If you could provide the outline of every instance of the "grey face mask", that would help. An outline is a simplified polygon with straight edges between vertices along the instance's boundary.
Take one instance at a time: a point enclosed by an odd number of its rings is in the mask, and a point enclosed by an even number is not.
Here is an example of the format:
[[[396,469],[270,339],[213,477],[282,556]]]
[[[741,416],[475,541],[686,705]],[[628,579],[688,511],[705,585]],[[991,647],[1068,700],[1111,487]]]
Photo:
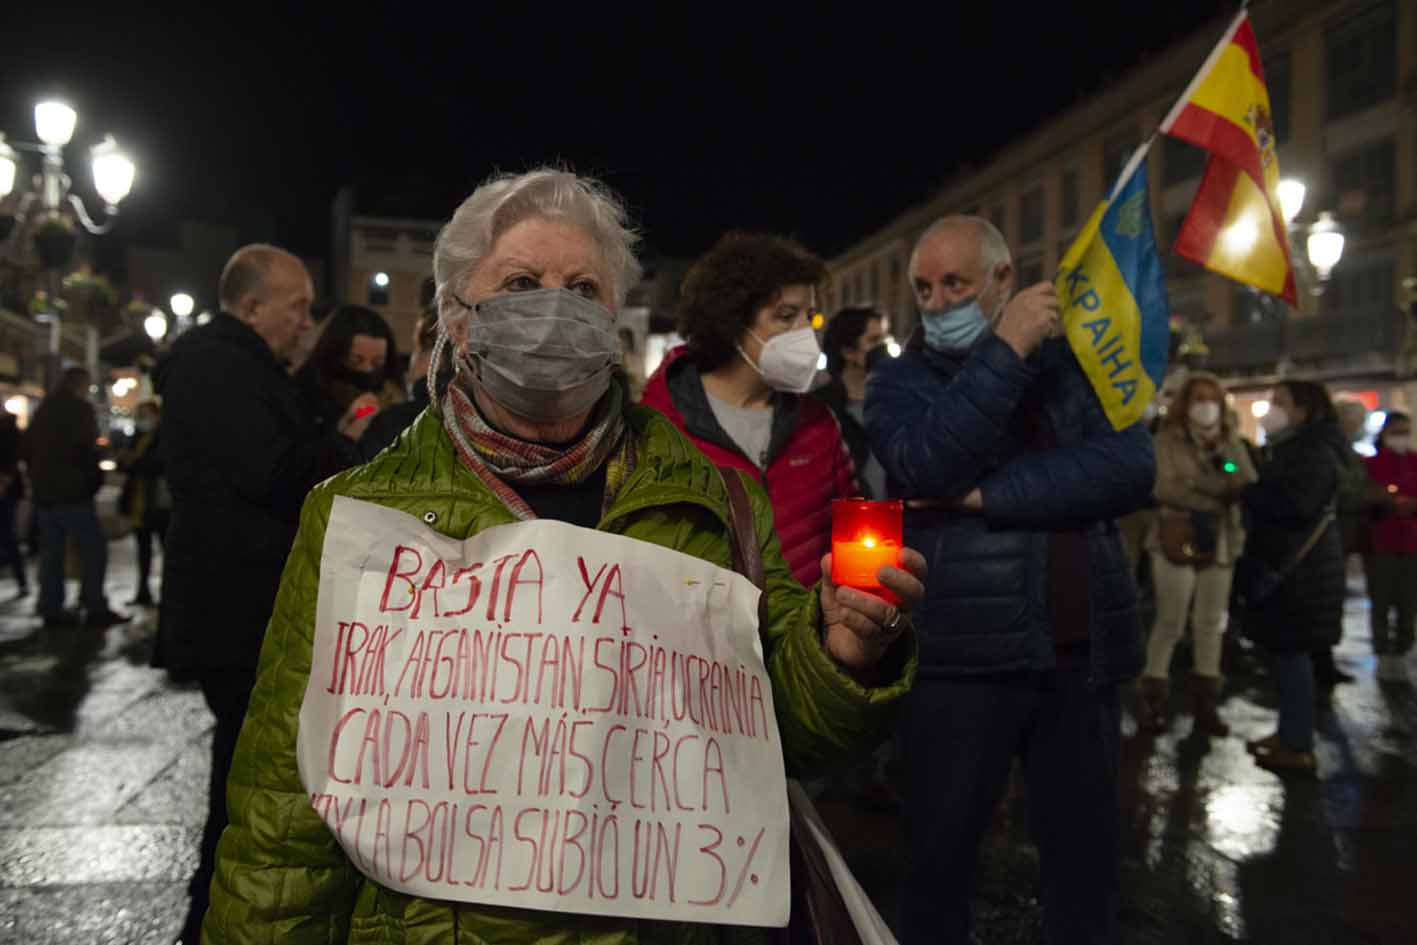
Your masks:
[[[456,300],[470,311],[467,355],[459,371],[467,371],[500,406],[533,421],[560,421],[590,409],[608,389],[613,368],[620,358],[620,344],[614,329],[615,317],[608,309],[569,290],[554,288],[500,295],[474,305]]]

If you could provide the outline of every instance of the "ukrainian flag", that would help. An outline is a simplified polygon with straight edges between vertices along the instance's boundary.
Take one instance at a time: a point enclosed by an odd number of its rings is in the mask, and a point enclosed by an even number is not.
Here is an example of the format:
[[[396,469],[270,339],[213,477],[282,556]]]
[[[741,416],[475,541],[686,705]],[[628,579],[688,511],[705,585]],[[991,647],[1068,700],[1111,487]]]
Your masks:
[[[1055,282],[1066,336],[1114,428],[1120,430],[1137,422],[1163,382],[1169,345],[1169,306],[1149,212],[1146,167],[1147,142],[1131,158],[1110,198],[1096,209],[1062,260]]]

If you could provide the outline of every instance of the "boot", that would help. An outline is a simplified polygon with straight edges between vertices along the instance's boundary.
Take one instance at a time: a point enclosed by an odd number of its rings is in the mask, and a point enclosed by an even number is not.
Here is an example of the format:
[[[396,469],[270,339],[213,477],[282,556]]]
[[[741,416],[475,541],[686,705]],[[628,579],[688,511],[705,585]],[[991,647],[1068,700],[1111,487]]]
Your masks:
[[[1167,730],[1169,723],[1168,713],[1169,691],[1169,679],[1143,675],[1139,681],[1137,713],[1139,730],[1149,734],[1162,734]]]
[[[1312,776],[1317,773],[1316,757],[1313,752],[1297,751],[1286,746],[1280,742],[1268,748],[1255,752],[1255,761],[1259,766],[1283,775],[1291,773]]]
[[[1217,711],[1223,682],[1219,677],[1207,676],[1193,676],[1193,732],[1206,736],[1223,737],[1228,735],[1230,730],[1227,724],[1222,720]]]

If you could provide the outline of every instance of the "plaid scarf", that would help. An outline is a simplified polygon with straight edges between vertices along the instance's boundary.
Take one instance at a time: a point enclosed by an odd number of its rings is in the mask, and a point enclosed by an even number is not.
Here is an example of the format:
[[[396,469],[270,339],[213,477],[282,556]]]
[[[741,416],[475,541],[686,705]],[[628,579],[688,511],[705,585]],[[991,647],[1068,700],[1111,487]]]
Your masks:
[[[462,461],[520,521],[535,519],[535,512],[508,483],[572,485],[587,478],[604,464],[608,464],[602,515],[623,485],[635,463],[634,439],[624,420],[625,389],[618,377],[598,404],[595,421],[578,442],[567,447],[538,444],[500,433],[487,423],[467,392],[457,383],[450,384],[442,402],[442,421]]]

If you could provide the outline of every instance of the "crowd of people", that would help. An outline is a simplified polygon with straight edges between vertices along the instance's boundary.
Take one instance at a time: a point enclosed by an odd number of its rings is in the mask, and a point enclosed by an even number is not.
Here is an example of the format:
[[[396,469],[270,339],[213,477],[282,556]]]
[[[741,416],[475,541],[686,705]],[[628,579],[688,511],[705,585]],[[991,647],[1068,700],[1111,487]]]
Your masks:
[[[441,233],[408,360],[378,312],[348,304],[327,313],[312,344],[314,287],[299,258],[272,245],[246,246],[228,261],[217,287],[222,313],[171,344],[153,372],[157,401],[140,407],[135,437],[117,459],[127,478],[121,505],[139,544],[138,606],[152,605],[153,538],[164,547],[156,662],[176,679],[196,682],[215,718],[209,808],[183,941],[466,941],[729,942],[721,927],[519,910],[396,894],[363,877],[311,805],[296,766],[297,721],[311,666],[322,547],[337,496],[404,510],[453,539],[537,517],[613,532],[761,576],[761,640],[789,774],[840,776],[898,737],[911,865],[899,930],[907,944],[969,941],[975,873],[982,840],[1018,761],[1029,800],[1049,941],[1116,942],[1121,894],[1118,774],[1125,684],[1138,677],[1136,717],[1145,733],[1170,727],[1172,658],[1189,631],[1195,730],[1225,738],[1223,652],[1238,631],[1267,656],[1280,704],[1276,733],[1250,744],[1258,763],[1280,772],[1312,772],[1316,686],[1335,677],[1348,551],[1364,553],[1382,680],[1402,681],[1417,609],[1417,473],[1409,418],[1390,412],[1371,459],[1360,459],[1322,385],[1286,380],[1273,390],[1262,446],[1244,439],[1220,379],[1193,370],[1168,394],[1152,424],[1114,430],[1061,333],[1053,285],[1021,285],[1004,235],[981,217],[943,217],[916,241],[907,269],[921,324],[895,358],[885,353],[886,317],[866,306],[834,313],[820,346],[812,323],[827,266],[801,243],[768,233],[725,235],[687,273],[678,306],[682,346],[669,352],[637,397],[618,361],[627,346],[615,315],[639,275],[634,232],[618,199],[597,182],[560,169],[491,178],[456,208]],[[47,626],[125,621],[103,599],[104,540],[92,502],[101,481],[87,372],[75,368],[39,409],[24,437],[0,423],[0,553],[18,560],[13,494],[26,461],[40,530],[40,613]],[[904,501],[904,548],[875,595],[831,581],[831,502],[855,496]],[[65,551],[71,540],[82,562],[82,617],[63,609]],[[1154,590],[1155,621],[1143,634],[1138,581]],[[881,781],[885,753],[865,767]]]

